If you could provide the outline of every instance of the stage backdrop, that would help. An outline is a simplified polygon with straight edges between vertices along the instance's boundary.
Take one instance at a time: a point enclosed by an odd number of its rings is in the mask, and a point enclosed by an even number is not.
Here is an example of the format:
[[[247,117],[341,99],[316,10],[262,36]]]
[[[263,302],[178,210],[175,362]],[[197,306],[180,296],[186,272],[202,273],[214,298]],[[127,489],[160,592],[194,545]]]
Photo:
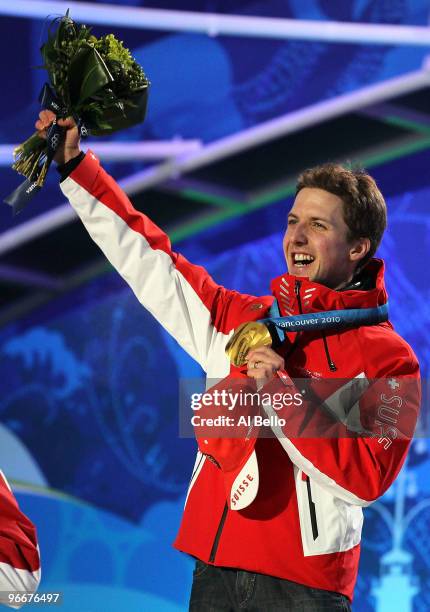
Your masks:
[[[178,439],[178,378],[199,376],[200,370],[141,307],[117,273],[110,272],[0,331],[0,466],[14,482],[20,504],[38,526],[43,566],[42,590],[64,591],[64,612],[179,611],[186,609],[193,562],[170,547],[180,519],[195,452],[195,441]],[[430,481],[428,443],[422,437],[414,441],[409,461],[397,482],[383,498],[365,511],[366,516],[361,566],[356,592],[355,611],[430,610]],[[390,294],[391,317],[398,331],[412,344],[420,359],[424,377],[428,372],[430,347],[427,330],[430,322],[429,297],[429,220],[425,210],[430,190],[425,188],[389,198],[390,228],[379,253],[387,262],[387,282]],[[216,280],[225,285],[252,294],[268,294],[268,280],[284,271],[281,243],[288,202],[281,202],[269,208],[211,230],[177,247],[190,259],[207,267]]]

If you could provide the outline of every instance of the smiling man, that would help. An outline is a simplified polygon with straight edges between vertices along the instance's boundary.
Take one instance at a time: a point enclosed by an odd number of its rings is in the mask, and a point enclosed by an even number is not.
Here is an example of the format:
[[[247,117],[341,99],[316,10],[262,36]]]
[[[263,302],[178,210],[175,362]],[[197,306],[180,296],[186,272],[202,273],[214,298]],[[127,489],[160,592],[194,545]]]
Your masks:
[[[288,230],[285,235],[284,242],[284,250],[289,272],[293,275],[306,277],[315,282],[337,289],[347,279],[351,279],[358,264],[370,249],[370,238],[359,237],[352,242],[349,238],[348,227],[345,222],[343,213],[344,205],[340,197],[318,188],[303,187],[298,193],[293,207],[288,216]]]
[[[337,289],[351,280],[358,267],[362,267],[375,252],[386,226],[386,208],[384,200],[372,178],[361,172],[354,173],[334,164],[327,164],[321,167],[304,172],[298,180],[296,197],[292,208],[288,216],[288,225],[283,244],[289,273]]]
[[[77,127],[71,118],[59,122],[66,130],[65,141],[55,156],[62,176],[61,187],[90,234],[135,293],[139,300],[202,367],[209,378],[221,380],[217,391],[239,392],[256,386],[271,397],[285,383],[293,398],[302,392],[293,381],[305,378],[311,391],[314,380],[336,391],[318,401],[304,394],[303,402],[281,405],[285,426],[270,425],[270,437],[220,438],[220,431],[213,431],[213,439],[201,439],[175,547],[197,559],[189,608],[195,612],[243,610],[254,611],[290,611],[349,610],[358,570],[363,507],[380,497],[393,482],[405,459],[419,408],[418,362],[412,350],[380,313],[386,310],[383,261],[373,258],[386,226],[386,204],[372,177],[331,163],[302,173],[283,242],[288,271],[271,282],[272,295],[260,297],[241,294],[218,285],[202,267],[193,265],[172,249],[167,235],[145,215],[135,210],[125,194],[102,168],[94,153],[80,153]],[[338,327],[281,333],[272,348],[265,346],[248,351],[246,367],[232,366],[224,349],[239,325],[277,314],[292,322],[306,316],[340,322]],[[43,110],[35,126],[44,138],[54,114]],[[324,429],[332,434],[317,437],[313,416],[323,404]],[[269,401],[264,410],[274,412]]]

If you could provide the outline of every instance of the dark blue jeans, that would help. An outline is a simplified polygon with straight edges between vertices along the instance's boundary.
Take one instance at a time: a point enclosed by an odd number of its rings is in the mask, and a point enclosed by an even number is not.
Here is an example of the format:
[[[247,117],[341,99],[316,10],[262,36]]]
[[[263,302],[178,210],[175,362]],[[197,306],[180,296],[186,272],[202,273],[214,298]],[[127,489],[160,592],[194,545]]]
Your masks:
[[[300,612],[316,612],[323,611],[330,612],[350,611],[351,607],[348,599],[342,594],[309,587],[286,580],[265,575],[227,568],[214,567],[197,560],[193,576],[192,590],[190,599],[189,612],[279,612],[283,611]]]

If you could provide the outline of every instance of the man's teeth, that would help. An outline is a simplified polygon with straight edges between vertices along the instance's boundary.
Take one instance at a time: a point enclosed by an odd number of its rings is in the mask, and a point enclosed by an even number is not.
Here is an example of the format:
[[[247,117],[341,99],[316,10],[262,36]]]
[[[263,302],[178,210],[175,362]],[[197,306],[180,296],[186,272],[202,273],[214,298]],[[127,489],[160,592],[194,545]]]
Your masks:
[[[311,256],[306,254],[295,254],[294,257],[294,264],[301,266],[305,266],[308,265],[314,261],[314,257]]]

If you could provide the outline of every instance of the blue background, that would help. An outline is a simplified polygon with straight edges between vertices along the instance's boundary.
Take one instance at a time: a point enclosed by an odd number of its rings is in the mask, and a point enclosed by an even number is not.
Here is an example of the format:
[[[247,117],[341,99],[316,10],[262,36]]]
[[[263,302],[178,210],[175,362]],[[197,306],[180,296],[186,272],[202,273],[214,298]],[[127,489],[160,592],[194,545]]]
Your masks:
[[[178,438],[178,378],[198,376],[201,371],[154,322],[115,273],[111,271],[0,330],[0,466],[13,481],[21,506],[38,526],[43,566],[42,590],[64,591],[63,612],[179,611],[187,608],[193,562],[170,547],[181,515],[195,452],[195,442]],[[321,44],[316,42],[254,41],[183,34],[144,35],[144,45],[135,31],[129,31],[127,41],[153,82],[148,118],[143,127],[134,128],[118,138],[170,138],[173,134],[210,141],[294,109],[420,67],[426,49]],[[413,444],[408,464],[384,498],[365,511],[366,517],[360,571],[353,609],[370,612],[430,610],[430,458],[427,438],[419,437]],[[410,342],[419,357],[424,378],[428,376],[430,347],[427,330],[430,319],[429,223],[429,154],[425,152],[377,171],[388,200],[390,226],[379,253],[386,261],[392,320],[398,332]],[[268,294],[270,279],[285,270],[280,242],[290,201],[285,201],[216,227],[174,246],[195,263],[203,264],[219,283],[251,294]],[[240,3],[227,2],[181,3],[183,9],[256,14],[270,16],[414,24],[427,24],[428,3],[422,0],[332,2],[328,0]],[[4,142],[25,138],[38,108],[35,101],[44,76],[28,68],[27,74],[4,68],[12,117],[0,121],[0,134]],[[18,36],[26,43],[17,47],[17,62],[30,67],[39,53],[41,22],[12,20]],[[0,173],[4,194],[16,185],[16,176],[2,169]],[[46,198],[62,200],[53,175],[46,189]],[[44,210],[44,201],[22,213],[30,217]],[[9,210],[0,211],[3,228],[11,225]],[[109,167],[117,178],[126,172],[120,165]],[[6,40],[0,36],[0,51],[4,56]],[[155,2],[150,5],[171,8],[170,3]]]

